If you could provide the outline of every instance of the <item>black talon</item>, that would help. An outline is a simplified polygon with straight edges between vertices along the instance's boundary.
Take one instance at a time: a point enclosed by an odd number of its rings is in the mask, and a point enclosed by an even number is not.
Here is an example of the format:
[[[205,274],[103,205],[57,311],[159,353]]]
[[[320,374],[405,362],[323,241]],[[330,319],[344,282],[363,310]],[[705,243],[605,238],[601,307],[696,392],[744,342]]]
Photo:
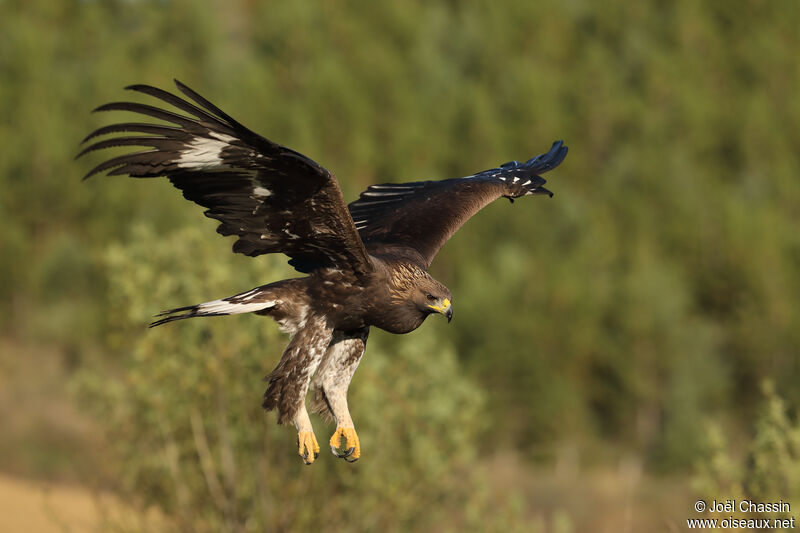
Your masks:
[[[314,454],[314,459],[317,459],[319,456],[319,452],[315,451]]]
[[[345,459],[350,456],[354,452],[355,448],[353,447],[350,448],[342,453],[339,452],[338,448],[331,446],[331,450],[332,452],[336,457]]]
[[[351,458],[347,456],[344,456],[345,461],[350,462],[348,463],[353,463],[357,461],[359,459],[357,458]]]

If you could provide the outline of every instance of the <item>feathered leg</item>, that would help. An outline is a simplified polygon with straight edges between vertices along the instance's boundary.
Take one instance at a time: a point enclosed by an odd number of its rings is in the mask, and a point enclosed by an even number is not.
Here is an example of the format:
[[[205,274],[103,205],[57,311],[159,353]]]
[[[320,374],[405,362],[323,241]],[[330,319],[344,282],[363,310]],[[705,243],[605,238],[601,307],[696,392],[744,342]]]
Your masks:
[[[327,324],[325,318],[312,316],[307,319],[304,326],[298,330],[284,352],[278,365],[266,379],[270,384],[264,396],[263,407],[269,411],[277,408],[279,415],[278,420],[279,424],[292,420],[298,432],[298,453],[307,465],[313,463],[319,453],[320,448],[315,437],[305,405],[305,398],[311,379],[320,363],[332,338],[333,330]]]
[[[347,392],[351,380],[365,350],[369,327],[353,332],[334,332],[333,338],[321,365],[313,380],[312,386],[315,390],[314,410],[323,413],[330,412],[336,420],[337,428],[330,440],[330,446],[333,454],[350,462],[357,461],[361,454],[360,442],[350,415],[347,402]],[[345,450],[340,453],[341,440],[344,440]]]

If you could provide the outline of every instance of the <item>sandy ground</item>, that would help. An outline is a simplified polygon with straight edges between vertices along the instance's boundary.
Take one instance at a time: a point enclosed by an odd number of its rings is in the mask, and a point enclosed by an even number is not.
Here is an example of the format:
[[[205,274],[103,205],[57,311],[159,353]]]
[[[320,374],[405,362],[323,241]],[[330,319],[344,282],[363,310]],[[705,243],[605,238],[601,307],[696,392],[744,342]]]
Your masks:
[[[122,503],[107,495],[94,494],[85,488],[23,479],[0,474],[0,533],[63,533],[108,532],[112,524],[119,526],[145,525],[144,531],[150,530],[146,525],[147,521],[153,521],[153,517],[146,518],[144,522]]]
[[[87,531],[96,530],[101,520],[99,511],[90,494],[83,489],[29,481],[0,475],[0,531],[13,532],[45,533],[69,530]]]

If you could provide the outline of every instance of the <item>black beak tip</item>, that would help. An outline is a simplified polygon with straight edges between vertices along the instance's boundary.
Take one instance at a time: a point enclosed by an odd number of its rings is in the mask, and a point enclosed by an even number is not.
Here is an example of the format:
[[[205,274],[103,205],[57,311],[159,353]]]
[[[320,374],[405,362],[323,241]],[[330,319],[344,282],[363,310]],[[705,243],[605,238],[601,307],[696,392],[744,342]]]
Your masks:
[[[451,308],[446,311],[445,315],[449,324],[452,319],[453,315],[453,311],[452,308]]]

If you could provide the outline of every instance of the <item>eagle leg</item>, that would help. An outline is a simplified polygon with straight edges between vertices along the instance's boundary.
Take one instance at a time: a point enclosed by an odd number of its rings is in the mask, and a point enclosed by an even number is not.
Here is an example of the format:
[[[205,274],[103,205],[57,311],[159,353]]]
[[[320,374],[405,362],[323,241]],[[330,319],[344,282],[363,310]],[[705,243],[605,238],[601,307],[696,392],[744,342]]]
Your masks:
[[[357,461],[361,454],[360,441],[355,430],[353,421],[350,415],[347,400],[347,392],[350,382],[364,352],[369,328],[365,328],[352,332],[335,331],[330,345],[314,378],[312,386],[316,389],[314,410],[332,414],[336,421],[336,429],[329,442],[332,454],[349,462]],[[339,452],[343,440],[345,449]]]
[[[303,404],[298,410],[294,417],[294,423],[298,431],[297,441],[298,449],[298,454],[306,465],[310,465],[318,458],[320,451],[320,447],[314,433],[307,410]]]
[[[266,379],[270,384],[265,394],[263,406],[266,410],[278,409],[278,424],[292,420],[298,432],[298,453],[306,465],[313,463],[320,451],[305,404],[305,399],[312,377],[316,371],[332,339],[333,329],[328,327],[324,317],[308,316],[297,321],[304,323],[304,327],[298,330],[287,347],[278,365]]]
[[[302,430],[298,432],[298,454],[303,460],[306,465],[311,465],[319,455],[320,451],[320,447],[313,432],[314,431],[306,431]]]

